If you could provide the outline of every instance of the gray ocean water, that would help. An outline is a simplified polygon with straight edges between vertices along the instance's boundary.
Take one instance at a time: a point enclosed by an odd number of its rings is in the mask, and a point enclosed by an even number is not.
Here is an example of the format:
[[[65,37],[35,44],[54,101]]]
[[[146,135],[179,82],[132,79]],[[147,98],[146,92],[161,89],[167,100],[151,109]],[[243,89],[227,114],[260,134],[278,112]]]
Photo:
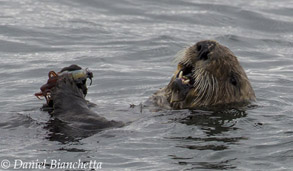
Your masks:
[[[11,162],[11,168],[16,158],[25,162],[46,160],[79,161],[88,162],[92,160],[102,163],[102,170],[279,170],[293,170],[293,37],[293,2],[289,0],[276,1],[272,0],[213,0],[209,1],[197,0],[84,0],[0,0],[0,108],[0,161],[6,159]],[[183,48],[204,39],[213,39],[228,47],[235,53],[249,78],[257,96],[257,107],[249,108],[243,111],[213,112],[192,110],[164,110],[153,112],[147,109],[129,108],[129,104],[139,104],[145,102],[154,92],[168,83],[176,66],[173,60],[175,54]],[[93,86],[89,87],[87,99],[98,105],[92,109],[104,117],[129,123],[125,127],[106,130],[76,141],[62,139],[62,134],[52,128],[51,118],[47,112],[39,110],[44,102],[35,98],[33,94],[39,91],[40,86],[46,82],[48,72],[52,70],[58,71],[69,64],[77,64],[94,72]]]

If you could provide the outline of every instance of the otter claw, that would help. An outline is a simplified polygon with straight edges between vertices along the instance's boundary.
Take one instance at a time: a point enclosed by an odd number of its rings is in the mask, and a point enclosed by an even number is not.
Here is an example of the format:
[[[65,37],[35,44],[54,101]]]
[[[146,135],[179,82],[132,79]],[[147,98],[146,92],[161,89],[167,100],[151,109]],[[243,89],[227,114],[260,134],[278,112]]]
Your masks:
[[[180,80],[183,76],[183,71],[180,71],[178,79],[179,78]]]

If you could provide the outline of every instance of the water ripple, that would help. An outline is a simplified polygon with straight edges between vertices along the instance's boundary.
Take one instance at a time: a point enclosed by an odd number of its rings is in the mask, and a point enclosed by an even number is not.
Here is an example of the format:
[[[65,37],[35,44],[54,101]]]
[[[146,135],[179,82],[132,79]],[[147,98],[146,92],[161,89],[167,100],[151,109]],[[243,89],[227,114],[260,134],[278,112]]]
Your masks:
[[[5,158],[11,160],[20,158],[26,161],[48,159],[62,159],[70,162],[80,158],[84,161],[95,160],[103,162],[102,167],[107,170],[200,170],[206,169],[219,170],[292,170],[292,143],[293,79],[292,75],[293,15],[293,4],[290,0],[278,1],[256,0],[243,1],[217,0],[206,2],[199,0],[168,1],[160,0],[129,0],[89,1],[67,0],[59,1],[1,0],[0,46],[1,57],[0,72],[0,92],[1,120],[0,124],[1,148],[0,160]],[[228,47],[234,52],[247,73],[257,96],[257,107],[219,112],[182,110],[174,111],[167,110],[151,111],[138,105],[148,99],[154,92],[168,83],[176,65],[172,61],[179,50],[202,39],[214,39]],[[46,80],[49,70],[57,70],[73,63],[88,67],[94,74],[93,84],[89,89],[88,99],[98,105],[92,109],[107,118],[127,122],[127,126],[117,129],[106,130],[89,137],[72,141],[53,137],[59,132],[47,126],[53,123],[49,114],[38,109],[44,101],[38,101],[33,95]],[[129,108],[129,104],[135,104],[136,108]]]

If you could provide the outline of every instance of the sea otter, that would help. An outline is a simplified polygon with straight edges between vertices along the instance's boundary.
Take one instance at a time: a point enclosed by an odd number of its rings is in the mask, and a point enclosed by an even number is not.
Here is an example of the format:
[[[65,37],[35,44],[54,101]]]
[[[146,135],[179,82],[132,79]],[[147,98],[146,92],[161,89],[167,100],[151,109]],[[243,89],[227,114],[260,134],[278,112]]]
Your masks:
[[[256,99],[254,91],[243,69],[239,63],[235,55],[226,47],[213,40],[205,40],[197,43],[196,44],[185,49],[180,53],[178,53],[178,63],[177,68],[168,85],[158,91],[151,97],[151,101],[161,107],[176,109],[198,109],[202,108],[225,107],[241,104],[246,104]]]
[[[52,89],[51,97],[54,103],[53,106],[53,111],[51,115],[61,121],[65,122],[73,127],[76,127],[80,129],[93,130],[98,130],[111,127],[119,127],[123,125],[122,122],[110,121],[94,112],[94,111],[90,110],[88,106],[88,101],[85,100],[83,91],[77,86],[72,77],[68,75],[64,75],[57,81],[57,85]]]
[[[36,94],[36,96],[45,96],[48,104],[44,105],[52,109],[48,111],[55,120],[54,124],[49,124],[59,131],[63,134],[67,136],[74,137],[85,137],[90,136],[91,133],[94,133],[106,128],[115,127],[120,127],[124,125],[122,122],[117,122],[112,120],[108,120],[104,117],[100,116],[89,108],[89,102],[85,99],[86,93],[87,95],[86,79],[93,77],[92,73],[87,70],[82,70],[82,68],[77,65],[73,65],[63,68],[57,75],[54,71],[49,72],[49,77],[48,82],[41,87],[41,92]],[[54,73],[52,77],[50,74],[50,73]]]

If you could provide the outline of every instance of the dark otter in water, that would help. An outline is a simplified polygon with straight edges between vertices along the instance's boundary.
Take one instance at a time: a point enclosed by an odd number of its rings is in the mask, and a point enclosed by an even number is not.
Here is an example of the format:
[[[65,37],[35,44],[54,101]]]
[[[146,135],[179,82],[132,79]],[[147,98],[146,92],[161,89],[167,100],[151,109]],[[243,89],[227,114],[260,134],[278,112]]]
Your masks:
[[[236,104],[244,104],[255,100],[255,94],[247,77],[244,70],[239,63],[235,55],[226,47],[215,41],[209,40],[201,41],[190,47],[185,49],[179,56],[178,60],[179,60],[177,68],[169,84],[164,88],[159,90],[151,97],[151,101],[160,106],[167,108],[180,109],[187,108],[191,109],[198,108],[203,108],[224,107]]]
[[[58,79],[57,84],[52,90],[51,94],[51,98],[53,101],[53,110],[52,115],[59,120],[68,123],[66,124],[73,127],[77,127],[80,129],[93,130],[97,130],[106,128],[111,127],[119,127],[123,125],[122,122],[110,121],[105,118],[100,116],[96,113],[89,109],[88,104],[84,97],[83,91],[77,86],[73,79],[70,75],[64,75]]]
[[[50,121],[50,130],[54,130],[55,133],[65,135],[63,136],[74,138],[87,137],[103,129],[113,127],[119,127],[124,126],[122,122],[111,121],[101,116],[89,109],[89,102],[85,99],[86,93],[87,95],[86,79],[93,77],[92,73],[87,70],[82,70],[82,68],[76,65],[72,65],[64,68],[57,74],[52,71],[49,74],[49,78],[48,82],[41,87],[42,92],[34,94],[38,97],[42,96],[46,97],[47,103],[45,106],[50,109],[49,112],[55,120]],[[58,136],[57,140],[60,140],[60,136]]]

